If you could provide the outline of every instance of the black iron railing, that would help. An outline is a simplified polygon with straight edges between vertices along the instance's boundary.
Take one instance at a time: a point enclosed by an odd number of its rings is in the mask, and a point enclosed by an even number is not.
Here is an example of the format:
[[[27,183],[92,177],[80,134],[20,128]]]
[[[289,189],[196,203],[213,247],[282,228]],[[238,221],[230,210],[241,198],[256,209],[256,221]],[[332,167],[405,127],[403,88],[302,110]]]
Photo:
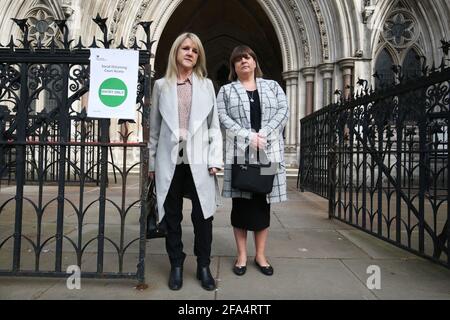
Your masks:
[[[80,41],[68,40],[69,31],[64,20],[54,22],[59,26],[60,38],[53,37],[49,45],[45,46],[38,40],[33,42],[29,37],[27,20],[13,19],[23,33],[23,39],[15,41],[12,36],[9,45],[0,46],[0,262],[0,275],[31,276],[66,276],[67,265],[79,265],[83,277],[137,278],[140,283],[144,284],[145,232],[145,214],[140,204],[148,168],[148,142],[151,69],[150,64],[151,53],[150,22],[140,23],[146,34],[146,41],[142,41],[142,48],[136,43],[128,49],[121,42],[116,48],[139,50],[139,64],[138,95],[135,108],[141,114],[143,134],[140,141],[129,143],[128,121],[121,121],[121,142],[111,143],[110,134],[111,120],[88,118],[84,106],[76,107],[89,90],[89,49],[99,47],[110,48],[112,40],[107,38],[108,32],[105,20],[98,16],[93,20],[103,32],[103,40],[94,39],[89,47],[85,47]],[[112,193],[108,185],[112,177],[120,180],[119,191]],[[137,162],[129,158],[129,149],[137,149]],[[39,110],[35,105],[43,100],[44,107]],[[124,260],[126,253],[136,261]]]
[[[450,69],[447,55],[439,67],[424,68],[422,77],[415,79],[404,79],[400,70],[396,67],[396,85],[376,92],[368,88],[366,80],[358,80],[360,90],[348,99],[341,98],[340,102],[326,107],[301,120],[301,155],[299,175],[299,189],[314,192],[329,199],[329,215],[352,225],[398,246],[450,267],[450,233],[449,182],[450,178],[449,161],[450,79]]]

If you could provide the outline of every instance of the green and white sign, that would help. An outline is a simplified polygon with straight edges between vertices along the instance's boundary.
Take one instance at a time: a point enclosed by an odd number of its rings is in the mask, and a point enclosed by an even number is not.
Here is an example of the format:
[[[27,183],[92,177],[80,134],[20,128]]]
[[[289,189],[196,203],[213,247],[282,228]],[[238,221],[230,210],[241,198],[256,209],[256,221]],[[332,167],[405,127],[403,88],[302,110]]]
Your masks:
[[[126,84],[121,80],[117,78],[108,78],[101,84],[98,92],[100,99],[102,103],[109,107],[117,107],[124,103],[126,99],[128,90]]]
[[[136,109],[136,100],[138,76],[138,52],[134,50],[96,49],[91,49],[91,54],[90,58],[91,62],[90,69],[91,70],[88,113],[88,117],[107,118],[135,119]]]

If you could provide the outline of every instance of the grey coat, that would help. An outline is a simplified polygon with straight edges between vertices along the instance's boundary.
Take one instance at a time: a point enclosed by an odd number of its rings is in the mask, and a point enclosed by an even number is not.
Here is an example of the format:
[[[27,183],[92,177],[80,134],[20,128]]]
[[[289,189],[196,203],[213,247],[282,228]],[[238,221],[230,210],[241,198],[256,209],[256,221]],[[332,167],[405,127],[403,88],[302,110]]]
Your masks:
[[[217,110],[215,92],[212,82],[208,79],[201,79],[194,74],[192,78],[192,100],[186,148],[185,153],[189,162],[196,189],[205,219],[211,217],[215,212],[220,195],[216,176],[210,175],[208,169],[214,167],[223,168],[223,144]],[[155,82],[152,95],[152,104],[150,114],[149,167],[149,171],[155,171],[157,202],[160,221],[164,216],[165,212],[163,207],[174,173],[178,156],[179,134],[179,124],[178,105],[176,81],[168,81],[164,78]]]
[[[237,142],[238,152],[242,152],[249,146],[251,130],[250,113],[250,103],[246,90],[238,80],[222,87],[219,92],[217,98],[217,103],[220,122],[222,127],[225,131],[226,140],[224,181],[222,195],[227,198],[251,198],[251,193],[240,191],[231,187],[231,165],[233,162],[234,154],[235,137],[237,137]],[[273,188],[271,193],[267,195],[267,200],[270,204],[287,200],[286,189],[286,178],[284,154],[284,142],[282,133],[287,121],[289,113],[286,96],[281,87],[275,81],[258,78],[256,80],[258,92],[260,97],[262,118],[260,131],[267,135],[268,143],[265,151],[270,161],[274,163],[279,163],[278,171],[275,176]]]

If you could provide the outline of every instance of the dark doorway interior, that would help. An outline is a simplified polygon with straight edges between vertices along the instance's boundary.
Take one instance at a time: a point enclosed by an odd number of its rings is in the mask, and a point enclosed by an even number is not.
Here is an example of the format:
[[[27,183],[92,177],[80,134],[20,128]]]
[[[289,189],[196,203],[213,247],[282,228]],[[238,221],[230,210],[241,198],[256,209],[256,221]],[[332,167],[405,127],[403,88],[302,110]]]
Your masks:
[[[156,52],[155,65],[156,79],[164,75],[167,64],[167,57],[172,43],[179,34],[187,31],[196,33],[200,38],[205,48],[207,61],[208,77],[213,80],[216,91],[224,84],[228,82],[227,78],[229,72],[228,59],[234,47],[240,44],[249,45],[256,53],[259,58],[264,77],[275,80],[282,84],[282,60],[279,42],[271,23],[263,10],[256,0],[185,0],[177,8],[169,20],[160,38],[157,43],[158,47]]]

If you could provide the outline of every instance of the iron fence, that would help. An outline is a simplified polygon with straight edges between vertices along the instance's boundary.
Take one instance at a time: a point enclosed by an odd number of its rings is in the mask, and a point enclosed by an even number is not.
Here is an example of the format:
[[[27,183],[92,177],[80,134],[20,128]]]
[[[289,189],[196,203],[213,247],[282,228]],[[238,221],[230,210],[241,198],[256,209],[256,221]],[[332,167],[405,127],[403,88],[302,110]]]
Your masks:
[[[122,42],[115,48],[139,50],[139,69],[136,107],[142,121],[142,135],[138,142],[129,142],[128,121],[119,120],[122,129],[120,142],[112,143],[110,137],[111,119],[87,118],[85,105],[81,102],[89,90],[89,64],[90,48],[111,48],[113,41],[108,38],[107,20],[98,15],[93,20],[102,31],[103,39],[94,38],[90,46],[83,46],[80,36],[77,42],[69,39],[69,31],[65,20],[56,20],[60,36],[54,37],[48,45],[43,45],[39,39],[34,41],[29,38],[27,20],[13,19],[23,33],[22,39],[15,41],[12,36],[8,46],[0,45],[0,274],[11,276],[48,276],[67,277],[66,266],[77,265],[81,268],[81,277],[112,278],[137,278],[140,284],[144,285],[145,233],[145,213],[140,205],[148,166],[148,141],[151,70],[150,64],[151,50],[150,30],[151,22],[140,22],[147,37],[140,48],[136,40],[130,48],[125,47]],[[108,187],[112,177],[117,185],[115,193]],[[130,150],[139,156],[134,163],[129,156]]]
[[[396,86],[376,91],[369,88],[365,80],[358,80],[359,90],[348,99],[341,97],[339,103],[330,105],[308,116],[301,120],[301,155],[299,175],[299,188],[317,193],[329,200],[329,215],[400,247],[450,267],[450,234],[449,181],[450,175],[449,162],[450,78],[450,68],[445,57],[439,67],[423,67],[423,76],[415,79],[405,79],[399,68],[394,66]]]

